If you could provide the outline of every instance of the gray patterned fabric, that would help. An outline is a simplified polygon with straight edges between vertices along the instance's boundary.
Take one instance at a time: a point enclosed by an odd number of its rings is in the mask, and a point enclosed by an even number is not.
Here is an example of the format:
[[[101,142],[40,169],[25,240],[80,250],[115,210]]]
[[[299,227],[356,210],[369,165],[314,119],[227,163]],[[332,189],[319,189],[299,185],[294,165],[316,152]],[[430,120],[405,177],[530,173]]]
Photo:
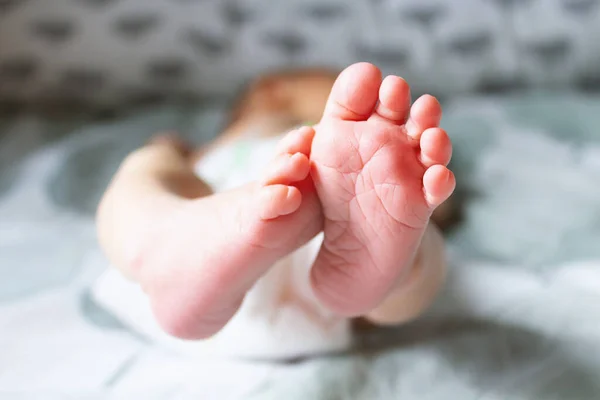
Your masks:
[[[450,239],[453,263],[446,288],[431,314],[416,323],[396,329],[374,331],[358,339],[357,348],[345,355],[312,359],[293,364],[254,363],[219,360],[191,359],[172,353],[131,331],[96,303],[88,290],[108,264],[96,243],[92,211],[124,152],[142,143],[156,130],[171,128],[207,139],[215,133],[224,108],[214,107],[192,112],[163,108],[104,124],[58,123],[30,116],[0,121],[0,160],[13,168],[0,167],[0,301],[0,398],[12,399],[236,399],[354,399],[495,400],[518,399],[545,400],[592,400],[600,393],[600,361],[597,350],[600,345],[600,215],[600,135],[600,100],[589,96],[528,96],[517,100],[475,99],[449,103],[443,123],[450,131],[457,146],[454,168],[481,196],[468,203],[465,223]],[[496,263],[476,261],[481,256]]]
[[[600,88],[600,0],[282,0],[0,0],[0,99],[7,101],[49,102],[61,98],[64,103],[73,106],[89,103],[97,105],[143,103],[172,99],[184,100],[212,94],[230,95],[240,83],[260,72],[285,66],[320,65],[341,67],[358,60],[375,62],[386,71],[406,76],[418,92],[431,92],[442,97],[468,91],[502,91],[533,87],[576,87],[588,90]]]

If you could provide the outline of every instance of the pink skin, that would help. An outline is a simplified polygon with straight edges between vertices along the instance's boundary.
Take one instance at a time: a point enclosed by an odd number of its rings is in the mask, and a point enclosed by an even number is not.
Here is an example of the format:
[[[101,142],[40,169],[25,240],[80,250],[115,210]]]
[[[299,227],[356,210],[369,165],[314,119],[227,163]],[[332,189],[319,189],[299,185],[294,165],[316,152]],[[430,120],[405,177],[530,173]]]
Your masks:
[[[153,309],[159,323],[166,332],[183,339],[199,339],[208,337],[219,331],[237,311],[246,293],[274,262],[305,243],[323,229],[319,203],[309,178],[309,155],[314,129],[306,127],[289,133],[280,143],[279,152],[271,163],[261,181],[231,191],[183,202],[175,209],[167,210],[161,224],[156,227],[154,234],[150,233],[140,257],[133,262],[137,265],[138,279],[151,300]]]
[[[436,99],[430,96],[423,96],[410,107],[410,91],[405,81],[395,76],[387,76],[382,83],[380,71],[372,64],[360,63],[347,68],[340,76],[333,87],[323,118],[317,127],[311,154],[311,173],[324,213],[324,242],[312,269],[311,277],[314,292],[322,303],[336,313],[347,317],[363,315],[379,305],[409,272],[410,265],[434,209],[449,197],[455,186],[455,177],[446,167],[452,152],[451,143],[446,133],[438,127],[441,117],[441,108]]]
[[[237,189],[194,200],[182,200],[158,217],[161,222],[145,237],[139,257],[133,261],[138,279],[151,300],[155,315],[165,331],[182,339],[199,339],[208,337],[219,331],[237,311],[246,293],[275,261],[301,246],[324,228],[325,240],[311,274],[314,292],[324,305],[344,316],[361,315],[373,309],[409,274],[410,263],[433,210],[451,194],[455,184],[453,174],[445,168],[451,156],[451,142],[440,127],[441,107],[433,97],[423,96],[410,108],[409,86],[399,77],[387,77],[382,84],[380,70],[369,64],[356,64],[345,70],[335,84],[322,120],[316,129],[304,128],[291,132],[282,139],[277,154],[261,181]]]

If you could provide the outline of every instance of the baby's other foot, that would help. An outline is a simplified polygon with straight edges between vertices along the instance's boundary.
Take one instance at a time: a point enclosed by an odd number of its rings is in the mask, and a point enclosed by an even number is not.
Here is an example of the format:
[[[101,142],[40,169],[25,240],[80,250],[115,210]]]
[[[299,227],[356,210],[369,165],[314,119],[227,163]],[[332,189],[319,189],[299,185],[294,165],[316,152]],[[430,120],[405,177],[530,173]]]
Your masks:
[[[314,133],[313,128],[302,128],[288,134],[280,143],[278,154],[266,170],[262,180],[235,190],[216,194],[183,204],[180,208],[168,214],[164,224],[160,226],[147,242],[138,261],[139,280],[151,300],[154,312],[159,322],[166,331],[178,337],[190,339],[205,338],[219,331],[237,311],[246,293],[274,262],[305,243],[322,229],[322,220],[319,203],[309,176],[310,166],[308,157]]]
[[[320,301],[337,313],[348,316],[362,315],[377,306],[408,274],[410,265],[434,209],[449,197],[455,186],[455,177],[446,167],[451,157],[451,143],[445,131],[438,127],[441,117],[441,108],[436,99],[430,96],[423,96],[410,107],[410,91],[406,82],[397,76],[388,76],[381,82],[381,72],[372,64],[360,63],[347,68],[340,76],[333,87],[323,118],[318,126],[313,143],[311,157],[312,166],[311,173],[324,213],[324,242],[313,267],[311,277],[314,291]]]

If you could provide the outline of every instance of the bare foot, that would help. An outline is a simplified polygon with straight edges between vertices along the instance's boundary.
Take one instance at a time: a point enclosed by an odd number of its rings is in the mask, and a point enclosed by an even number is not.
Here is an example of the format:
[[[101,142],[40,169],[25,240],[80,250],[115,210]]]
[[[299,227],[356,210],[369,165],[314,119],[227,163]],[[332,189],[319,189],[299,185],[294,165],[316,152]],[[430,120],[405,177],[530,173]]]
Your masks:
[[[372,64],[360,63],[350,67],[342,73],[334,85],[323,118],[318,126],[311,153],[312,176],[324,213],[324,242],[312,270],[311,276],[314,292],[323,304],[341,315],[350,316],[362,315],[377,306],[398,283],[409,274],[409,267],[434,209],[450,196],[455,186],[455,177],[446,167],[451,157],[451,143],[446,133],[438,127],[441,117],[441,108],[436,99],[430,96],[423,96],[410,107],[410,91],[406,82],[399,77],[389,76],[381,82],[381,72]]]
[[[322,220],[319,203],[309,176],[309,155],[314,132],[313,128],[302,128],[288,134],[280,144],[279,152],[265,173],[263,180],[237,189],[182,203],[177,209],[168,211],[163,219],[164,223],[152,230],[136,260],[138,279],[149,296],[158,321],[167,332],[181,338],[195,339],[208,337],[222,328],[238,309],[245,294],[275,261],[304,244],[322,229]]]

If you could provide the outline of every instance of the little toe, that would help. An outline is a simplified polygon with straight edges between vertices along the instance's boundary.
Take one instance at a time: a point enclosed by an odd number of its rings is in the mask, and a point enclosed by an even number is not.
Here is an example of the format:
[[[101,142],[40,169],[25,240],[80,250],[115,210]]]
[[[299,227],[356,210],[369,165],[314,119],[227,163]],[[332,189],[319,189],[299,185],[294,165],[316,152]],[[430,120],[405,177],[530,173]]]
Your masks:
[[[260,194],[257,199],[260,210],[259,214],[261,219],[266,220],[274,219],[295,212],[301,206],[302,196],[300,191],[297,187],[282,185],[271,185],[260,188]]]
[[[450,197],[455,188],[456,183],[454,174],[443,165],[433,165],[425,171],[423,178],[423,186],[426,200],[430,207],[433,208],[437,207]]]
[[[452,145],[450,139],[445,131],[440,128],[429,128],[422,133],[420,140],[420,150],[421,148],[420,158],[423,165],[427,167],[438,164],[446,166],[450,161],[452,154]]]
[[[401,125],[406,123],[410,108],[410,88],[405,80],[397,76],[387,76],[383,81],[379,90],[379,102],[373,115],[373,118],[382,118],[395,124]]]
[[[284,153],[277,156],[268,167],[261,183],[264,185],[273,185],[278,184],[287,185],[304,180],[310,174],[310,163],[308,157],[301,153],[290,154],[288,153]]]
[[[311,127],[305,126],[291,131],[282,138],[277,147],[277,153],[287,153],[291,154],[298,153],[302,153],[309,157],[315,130]]]
[[[442,110],[439,101],[434,97],[430,95],[425,95],[417,99],[411,108],[410,112],[410,116],[406,124],[407,135],[418,143],[422,133],[427,129],[439,126],[442,115]]]
[[[334,84],[325,108],[324,114],[324,118],[333,118],[351,121],[359,121],[366,120],[372,113],[378,101],[378,94],[381,83],[381,72],[376,66],[365,62],[352,65],[344,70],[339,76]]]

